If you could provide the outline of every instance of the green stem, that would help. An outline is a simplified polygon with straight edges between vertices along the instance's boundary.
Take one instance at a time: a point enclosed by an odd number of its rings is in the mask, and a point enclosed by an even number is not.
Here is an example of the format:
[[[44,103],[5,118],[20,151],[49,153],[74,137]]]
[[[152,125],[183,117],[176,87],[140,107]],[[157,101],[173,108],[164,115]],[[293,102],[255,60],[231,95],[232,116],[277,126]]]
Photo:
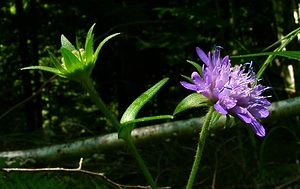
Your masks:
[[[132,153],[136,159],[136,161],[137,161],[140,168],[143,172],[144,175],[152,189],[157,189],[156,183],[155,182],[143,160],[140,155],[136,148],[136,146],[135,146],[131,137],[126,138],[128,139],[124,139],[130,148],[130,149]]]
[[[90,96],[93,101],[104,115],[109,119],[119,132],[121,126],[118,120],[117,119],[111,112],[107,107],[97,91],[95,89],[92,83],[91,79],[88,78],[88,79],[83,80],[81,83],[85,88],[88,92]]]
[[[116,128],[119,132],[121,128],[122,127],[118,120],[116,118],[110,111],[105,104],[101,98],[99,94],[95,89],[92,83],[91,79],[86,79],[81,82],[81,83],[86,89],[90,95],[90,96],[93,101],[101,111],[112,123]],[[152,189],[156,189],[157,188],[155,183],[149,171],[139,153],[137,150],[135,145],[132,140],[131,135],[128,135],[128,137],[122,139],[126,142],[130,149],[133,155],[137,161],[140,168],[143,172],[148,182],[152,188]]]
[[[187,189],[192,189],[195,178],[199,167],[201,158],[202,156],[203,150],[205,143],[206,138],[208,133],[208,130],[212,116],[212,115],[214,111],[214,107],[212,106],[211,106],[205,118],[205,122],[204,122],[200,133],[199,136],[198,144],[194,162],[190,174],[186,188]]]

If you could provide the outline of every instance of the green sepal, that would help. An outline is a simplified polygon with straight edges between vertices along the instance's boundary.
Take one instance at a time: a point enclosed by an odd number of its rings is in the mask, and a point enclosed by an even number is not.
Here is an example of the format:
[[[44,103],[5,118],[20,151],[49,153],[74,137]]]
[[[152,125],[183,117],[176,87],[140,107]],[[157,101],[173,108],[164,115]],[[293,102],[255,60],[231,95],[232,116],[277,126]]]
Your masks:
[[[225,127],[229,127],[230,128],[234,126],[235,124],[236,126],[236,119],[239,119],[236,117],[232,117],[228,114],[226,114],[226,120]]]
[[[192,79],[190,79],[192,78],[181,74],[180,73],[181,76],[190,82],[193,83]]]
[[[54,65],[60,72],[61,73],[65,73],[66,72],[65,68],[63,68],[61,64],[56,58],[49,50],[48,53]]]
[[[94,38],[93,31],[95,24],[93,24],[91,28],[89,30],[87,34],[85,45],[86,57],[86,61],[87,63],[91,63],[93,60],[93,42]]]
[[[197,69],[198,73],[202,76],[202,67],[197,63],[193,61],[187,60],[187,62],[191,64]]]
[[[93,62],[97,62],[96,61],[98,57],[98,55],[103,45],[110,39],[120,34],[121,33],[117,33],[113,34],[105,38],[98,46],[93,56]]]
[[[62,57],[63,55],[65,65],[68,72],[69,73],[75,70],[81,69],[84,65],[79,60],[73,53],[73,52],[66,48],[62,47],[61,49]],[[79,51],[78,53],[80,53]]]
[[[126,110],[122,116],[120,122],[122,126],[120,130],[119,131],[119,138],[121,138],[123,139],[130,136],[132,129],[133,131],[134,125],[134,121],[138,113],[143,106],[154,96],[169,79],[170,78],[164,78],[142,94],[136,99],[131,103],[131,104]]]
[[[21,68],[21,70],[25,70],[34,69],[46,71],[59,75],[60,75],[60,73],[58,69],[46,66],[31,66],[27,67]]]
[[[221,116],[222,114],[215,110],[212,114],[212,115],[209,125],[211,127],[213,127],[218,120]]]
[[[64,48],[68,49],[70,51],[76,50],[76,49],[68,39],[62,34],[61,37],[61,46]]]
[[[181,101],[179,103],[175,109],[173,113],[173,115],[175,115],[183,111],[185,111],[189,109],[202,107],[207,106],[209,106],[211,102],[203,95],[199,93],[192,93],[186,97]]]

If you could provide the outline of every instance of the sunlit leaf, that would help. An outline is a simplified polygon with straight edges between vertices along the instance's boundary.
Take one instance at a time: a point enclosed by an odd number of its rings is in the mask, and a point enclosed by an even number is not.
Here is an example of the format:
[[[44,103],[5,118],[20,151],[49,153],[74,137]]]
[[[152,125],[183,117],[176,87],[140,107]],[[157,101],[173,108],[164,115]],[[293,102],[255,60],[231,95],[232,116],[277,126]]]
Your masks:
[[[75,55],[70,50],[65,48],[61,48],[61,52],[64,59],[64,62],[66,67],[69,72],[80,68],[84,66],[82,64]]]
[[[61,43],[62,47],[67,49],[71,51],[76,50],[76,49],[68,39],[63,35],[61,35]]]
[[[136,117],[141,108],[155,95],[160,89],[169,79],[170,78],[164,78],[142,94],[136,99],[133,101],[131,105],[127,108],[122,117],[120,121],[121,124],[134,120]]]
[[[96,62],[96,60],[101,49],[104,44],[110,39],[120,34],[121,33],[116,33],[114,34],[113,34],[105,38],[98,46],[95,52],[93,58],[94,56],[94,62]]]
[[[187,60],[187,62],[191,64],[197,69],[198,73],[200,73],[201,77],[202,75],[202,67],[197,63],[193,61]]]
[[[85,60],[89,63],[92,62],[93,58],[93,37],[94,39],[93,35],[93,31],[95,24],[93,24],[93,25],[89,30],[87,34],[86,41],[85,45],[86,55],[87,60]]]
[[[64,73],[66,71],[65,68],[63,68],[61,64],[56,58],[49,50],[48,52],[50,57],[53,63],[58,70],[62,73]]]
[[[174,116],[172,115],[160,115],[158,116],[144,117],[131,120],[131,121],[124,123],[124,125],[129,124],[142,122],[151,121],[163,119],[173,119]]]
[[[183,111],[185,111],[192,108],[197,108],[201,107],[208,106],[210,102],[206,97],[199,93],[192,93],[186,97],[180,102],[179,103],[175,109],[173,115],[175,115]]]
[[[168,80],[170,78],[164,78],[138,97],[126,110],[123,115],[120,121],[120,122],[122,126],[118,134],[119,138],[125,139],[130,136],[130,134],[134,127],[134,123],[137,122],[144,121],[152,119],[151,117],[138,119],[134,121],[138,113],[143,106],[155,95]],[[165,119],[166,117],[162,117],[161,118],[161,119]],[[157,119],[160,117],[155,117]],[[167,117],[168,118],[170,118],[171,117]]]
[[[21,70],[25,70],[34,69],[46,71],[51,72],[58,75],[60,74],[59,70],[55,68],[44,66],[31,66],[27,67],[21,68]]]

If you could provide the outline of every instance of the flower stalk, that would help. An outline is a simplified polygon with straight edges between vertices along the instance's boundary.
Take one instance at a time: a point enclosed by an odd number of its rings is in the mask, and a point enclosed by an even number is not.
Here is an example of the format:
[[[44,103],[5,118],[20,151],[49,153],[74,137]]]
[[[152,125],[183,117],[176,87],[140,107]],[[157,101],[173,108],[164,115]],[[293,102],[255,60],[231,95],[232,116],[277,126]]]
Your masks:
[[[118,33],[111,35],[105,38],[98,46],[94,52],[93,45],[93,30],[95,24],[88,31],[85,45],[85,49],[79,47],[75,48],[69,40],[63,35],[61,37],[61,42],[62,46],[61,48],[62,58],[61,62],[55,58],[55,57],[50,51],[49,53],[50,57],[54,64],[56,68],[45,66],[30,66],[22,69],[37,69],[45,71],[51,72],[65,78],[78,82],[86,89],[90,96],[92,100],[104,115],[114,126],[120,133],[124,125],[118,121],[118,120],[114,115],[107,107],[102,99],[99,94],[94,87],[91,78],[91,74],[94,67],[100,51],[103,45],[110,39],[121,33]],[[133,155],[137,161],[140,168],[143,172],[148,182],[153,189],[157,188],[155,183],[151,175],[139,153],[136,148],[133,142],[131,135],[131,129],[126,134],[122,135],[122,139],[127,143]],[[163,83],[159,88],[164,84]]]
[[[108,118],[118,131],[120,130],[122,126],[121,125],[117,119],[107,107],[103,101],[99,94],[95,89],[92,83],[91,79],[87,79],[80,81],[83,86],[88,92],[89,93],[92,100],[106,117],[107,118]],[[126,137],[122,138],[127,144],[132,153],[136,160],[145,177],[152,188],[152,189],[156,189],[157,188],[155,183],[148,169],[145,164],[136,147],[132,139],[131,135],[126,135]]]
[[[205,143],[207,136],[209,132],[209,129],[212,117],[214,111],[214,107],[212,106],[210,106],[209,110],[205,118],[205,120],[201,130],[199,136],[198,144],[194,161],[187,184],[186,189],[191,189],[193,188],[193,184],[199,167],[202,156]]]
[[[107,118],[108,118],[118,131],[120,130],[121,126],[121,125],[117,119],[107,107],[97,91],[95,89],[90,78],[86,78],[88,79],[82,80],[80,82],[83,86],[88,92],[92,100],[100,110],[105,116]]]
[[[157,189],[157,187],[155,181],[154,181],[152,176],[144,162],[137,149],[133,141],[131,136],[123,140],[127,143],[127,144],[129,147],[131,151],[131,152],[135,158],[140,168],[143,172],[144,175],[152,189]]]

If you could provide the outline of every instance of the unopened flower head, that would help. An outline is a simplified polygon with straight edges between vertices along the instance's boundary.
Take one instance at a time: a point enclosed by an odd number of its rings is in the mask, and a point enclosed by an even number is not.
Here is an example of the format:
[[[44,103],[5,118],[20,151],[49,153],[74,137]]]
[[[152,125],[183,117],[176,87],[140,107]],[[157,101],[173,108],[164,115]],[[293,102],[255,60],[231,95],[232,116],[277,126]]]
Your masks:
[[[252,68],[252,62],[241,65],[235,67],[231,67],[229,56],[225,56],[224,59],[220,58],[220,51],[221,47],[216,47],[215,52],[206,54],[201,49],[197,47],[196,50],[199,57],[204,63],[202,67],[202,72],[201,76],[198,72],[193,72],[191,76],[192,84],[184,81],[180,82],[184,87],[202,94],[214,103],[215,110],[222,114],[230,114],[238,116],[243,121],[251,125],[255,133],[259,136],[265,136],[265,129],[257,119],[266,117],[269,115],[269,111],[265,107],[270,105],[270,102],[262,94],[268,87],[261,85]]]
[[[80,82],[87,80],[90,76],[97,60],[100,51],[102,47],[107,41],[115,36],[121,34],[119,33],[113,34],[107,37],[100,43],[96,49],[94,49],[93,41],[94,37],[93,30],[95,23],[90,29],[87,34],[84,48],[79,47],[75,48],[71,42],[63,35],[61,35],[61,46],[62,44],[61,51],[62,57],[61,62],[55,58],[55,56],[49,51],[50,57],[55,67],[41,66],[31,66],[21,69],[38,69],[51,72],[60,76],[66,78]]]

